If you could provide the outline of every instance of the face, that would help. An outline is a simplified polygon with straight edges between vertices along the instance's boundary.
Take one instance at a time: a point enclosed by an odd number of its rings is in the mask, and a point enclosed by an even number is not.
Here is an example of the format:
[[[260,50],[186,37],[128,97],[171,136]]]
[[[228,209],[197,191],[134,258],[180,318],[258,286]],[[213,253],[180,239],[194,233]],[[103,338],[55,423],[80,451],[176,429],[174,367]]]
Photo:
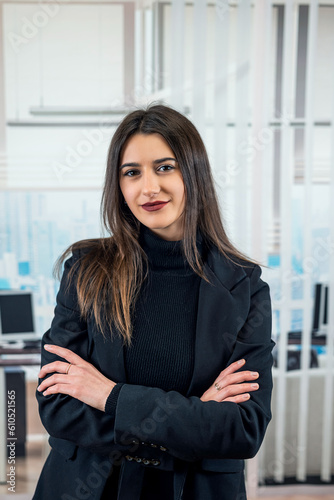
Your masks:
[[[185,190],[180,168],[173,152],[160,134],[155,133],[150,135],[138,134],[131,137],[126,143],[122,153],[119,175],[119,183],[121,191],[130,210],[137,219],[163,239],[174,241],[183,239],[183,213],[185,206]]]

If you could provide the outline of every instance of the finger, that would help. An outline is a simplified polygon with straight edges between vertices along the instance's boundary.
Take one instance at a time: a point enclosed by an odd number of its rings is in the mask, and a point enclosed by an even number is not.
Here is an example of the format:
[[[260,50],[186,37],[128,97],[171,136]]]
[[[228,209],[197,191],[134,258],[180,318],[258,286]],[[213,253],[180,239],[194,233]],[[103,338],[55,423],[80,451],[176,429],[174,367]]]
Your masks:
[[[224,374],[227,375],[233,373],[242,367],[246,362],[246,360],[245,359],[241,359],[233,363],[226,368],[221,372],[220,376]]]
[[[54,345],[50,344],[44,344],[44,349],[65,359],[72,364],[76,364],[85,363],[85,361],[81,357],[70,350],[69,349]]]
[[[39,386],[37,388],[38,391],[41,392],[49,387],[58,383],[69,384],[69,383],[73,383],[73,376],[70,380],[67,375],[57,373],[43,380]]]
[[[238,395],[233,397],[227,398],[222,402],[228,402],[241,403],[246,401],[250,399],[250,394],[246,393],[247,394]]]
[[[259,384],[255,383],[246,383],[242,384],[238,384],[230,385],[218,391],[216,388],[212,387],[202,395],[201,400],[203,401],[207,401],[211,400],[219,402],[225,401],[232,397],[238,396],[246,393],[255,391],[259,389]]]
[[[56,372],[61,373],[67,373],[69,365],[69,363],[60,361],[57,361],[50,363],[43,366],[40,371],[38,375],[38,378],[44,378],[47,374]]]
[[[218,384],[222,388],[227,386],[230,385],[248,381],[252,380],[256,380],[259,376],[259,372],[246,371],[242,371],[237,373],[233,373],[229,375],[224,375],[223,377],[219,376],[213,385]]]
[[[227,398],[239,395],[250,392],[255,391],[259,389],[259,384],[255,383],[251,384],[242,384],[230,385],[219,392],[218,401],[222,401],[227,399]]]
[[[232,397],[246,393],[255,391],[259,389],[259,384],[255,383],[245,383],[241,384],[232,384],[225,387],[218,391],[216,388],[210,390],[205,392],[203,400],[214,400],[218,402],[223,402],[221,401],[228,399],[226,398]]]
[[[58,393],[65,394],[71,396],[73,391],[73,386],[69,384],[63,384],[59,383],[53,385],[49,387],[45,390],[43,392],[43,396],[45,396],[53,394],[60,394]]]

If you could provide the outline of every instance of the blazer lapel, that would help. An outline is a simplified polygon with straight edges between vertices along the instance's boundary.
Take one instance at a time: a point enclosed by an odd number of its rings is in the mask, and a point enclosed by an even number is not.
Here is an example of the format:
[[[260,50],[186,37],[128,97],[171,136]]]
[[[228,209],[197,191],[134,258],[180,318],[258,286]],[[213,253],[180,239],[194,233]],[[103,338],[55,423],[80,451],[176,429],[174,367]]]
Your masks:
[[[248,313],[249,295],[248,280],[244,279],[247,275],[242,267],[232,265],[213,247],[208,254],[204,269],[211,283],[202,280],[200,284],[196,328],[195,353],[194,370],[187,395],[201,395],[213,382],[225,366],[232,352],[236,336]],[[97,357],[96,361],[102,370],[104,374],[116,382],[126,382],[126,375],[124,357],[124,347],[120,335],[115,333],[111,341],[107,331],[105,339],[99,332],[94,335],[94,346],[91,353],[92,358]],[[238,286],[244,282],[245,288]],[[234,293],[235,288],[239,291]]]
[[[197,320],[196,327],[195,358],[193,375],[187,395],[201,396],[209,387],[224,368],[232,352],[237,333],[245,319],[248,309],[248,295],[238,287],[238,294],[232,293],[237,285],[244,281],[248,288],[248,280],[243,280],[247,275],[243,268],[238,266],[233,266],[216,250],[212,249],[204,266],[204,270],[211,283],[202,280],[199,292]]]

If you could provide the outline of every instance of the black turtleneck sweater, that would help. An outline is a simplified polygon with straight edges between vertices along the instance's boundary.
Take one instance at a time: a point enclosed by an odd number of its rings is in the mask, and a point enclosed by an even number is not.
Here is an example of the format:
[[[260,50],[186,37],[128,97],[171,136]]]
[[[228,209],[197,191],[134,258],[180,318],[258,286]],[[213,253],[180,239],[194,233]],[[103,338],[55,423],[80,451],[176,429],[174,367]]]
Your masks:
[[[183,255],[181,241],[166,241],[158,236],[145,226],[141,225],[139,241],[148,258],[148,277],[144,282],[136,304],[133,316],[133,334],[131,347],[125,348],[125,363],[127,383],[152,387],[158,387],[166,391],[175,390],[185,395],[188,389],[193,374],[195,338],[199,285],[201,279],[191,268]],[[111,392],[106,402],[105,411],[114,416],[116,408],[118,394],[122,384],[117,384]],[[202,255],[202,240],[199,234],[197,240],[198,249]]]

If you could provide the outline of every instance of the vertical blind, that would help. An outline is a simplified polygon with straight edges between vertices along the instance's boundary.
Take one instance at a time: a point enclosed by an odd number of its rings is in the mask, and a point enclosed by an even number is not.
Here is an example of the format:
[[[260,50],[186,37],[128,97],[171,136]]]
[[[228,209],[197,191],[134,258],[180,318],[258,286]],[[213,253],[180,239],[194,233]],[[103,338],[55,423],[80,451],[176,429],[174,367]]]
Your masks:
[[[133,48],[123,68],[133,65],[130,81],[126,76],[117,85],[124,88],[124,107],[160,100],[187,114],[199,129],[207,146],[225,224],[232,241],[244,252],[264,264],[263,277],[271,286],[273,309],[273,335],[276,342],[274,377],[273,418],[260,454],[255,463],[256,483],[268,480],[281,484],[288,476],[304,482],[313,474],[326,483],[333,477],[334,275],[334,75],[334,0],[321,3],[315,0],[294,1],[242,0],[193,0],[111,2],[128,7],[117,12],[123,24],[121,31],[124,60]],[[328,323],[323,327],[321,347],[314,348],[313,319],[316,283],[329,286]],[[101,170],[89,156],[82,158],[81,171],[97,190],[101,185]],[[6,177],[11,171],[2,159],[7,154],[1,144],[0,167],[2,184],[6,190]],[[80,177],[74,172],[65,179],[69,186],[76,185]],[[288,370],[291,354],[298,359],[298,370]],[[313,351],[319,355],[318,367],[310,368]],[[29,153],[24,160],[24,165],[39,164]],[[83,140],[78,131],[73,131],[73,142]],[[110,30],[104,25],[104,38],[110,40]],[[106,12],[112,22],[114,12],[108,5]],[[110,45],[100,43],[101,51],[110,50]],[[99,22],[106,17],[101,10]],[[13,129],[14,123],[8,125],[7,132]],[[98,160],[102,162],[103,150]]]
[[[317,1],[303,2],[290,1],[275,3],[268,0],[208,3],[203,0],[190,2],[175,1],[161,3],[160,18],[163,30],[158,43],[164,44],[160,66],[164,68],[158,97],[181,111],[186,111],[199,129],[208,147],[224,218],[231,238],[242,250],[270,267],[263,269],[263,277],[271,284],[274,316],[273,333],[276,342],[277,360],[274,370],[274,417],[255,469],[261,482],[268,478],[281,484],[287,476],[305,482],[309,475],[318,475],[323,482],[329,482],[333,472],[333,342],[334,280],[333,232],[334,158],[334,99],[326,87],[328,82],[317,79],[319,65],[324,57],[323,48],[327,39],[328,80],[334,81],[334,64],[331,56],[334,40],[324,28],[334,26],[334,1],[320,6]],[[312,328],[315,283],[323,279],[329,286],[328,321],[322,366],[310,368],[313,345]],[[317,212],[321,193],[325,193],[323,209],[326,218],[327,258],[321,272],[317,273]],[[318,410],[317,424],[321,421],[318,461],[311,464],[314,403],[312,389],[321,386],[321,406]],[[287,370],[291,348],[298,353],[299,365],[296,371]],[[292,345],[289,333],[296,329],[296,317],[299,317],[300,340]],[[292,444],[290,422],[291,415],[295,422]],[[299,246],[296,250],[296,226],[300,234]],[[323,20],[328,15],[333,25]],[[319,157],[323,142],[325,153]],[[291,402],[292,386],[294,398]]]

